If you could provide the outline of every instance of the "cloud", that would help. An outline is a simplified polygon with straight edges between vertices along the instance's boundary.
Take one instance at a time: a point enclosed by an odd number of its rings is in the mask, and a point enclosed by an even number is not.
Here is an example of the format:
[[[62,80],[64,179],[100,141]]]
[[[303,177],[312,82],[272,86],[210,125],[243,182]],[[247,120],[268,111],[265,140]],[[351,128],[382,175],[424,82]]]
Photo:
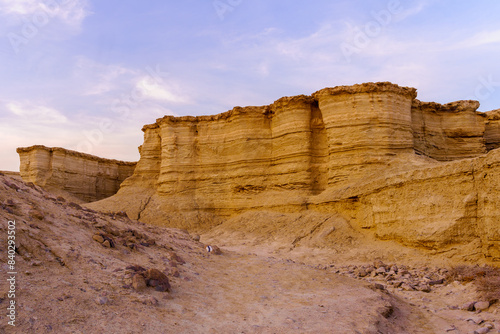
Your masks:
[[[143,77],[137,82],[136,87],[145,99],[150,99],[168,102],[177,103],[187,103],[188,100],[181,91],[180,87],[177,85],[172,83],[158,82],[151,77]]]
[[[117,64],[103,64],[82,56],[78,56],[76,59],[76,64],[74,74],[85,87],[84,90],[83,95],[101,95],[118,89],[122,86],[124,82],[130,82],[132,77],[137,76],[138,72],[136,71]]]
[[[494,30],[492,31],[484,31],[480,32],[458,44],[458,48],[466,48],[477,47],[492,44],[496,44],[500,43],[500,30]]]
[[[410,17],[421,13],[427,6],[427,1],[418,1],[414,6],[410,7],[404,7],[408,4],[407,3],[403,3],[402,7],[397,10],[395,18],[395,21],[402,21]]]
[[[15,102],[9,102],[5,104],[6,109],[19,118],[25,122],[34,123],[54,124],[59,123],[66,123],[67,119],[62,113],[57,110],[53,108],[42,105],[36,105],[32,103],[25,103],[19,102],[13,101]]]
[[[0,0],[0,15],[5,16],[15,16],[20,17],[25,21],[27,19],[37,26],[47,24],[48,21],[55,18],[59,20],[68,26],[75,28],[80,28],[83,21],[91,13],[88,9],[88,0],[63,0],[65,1],[47,0],[43,1],[39,0]]]

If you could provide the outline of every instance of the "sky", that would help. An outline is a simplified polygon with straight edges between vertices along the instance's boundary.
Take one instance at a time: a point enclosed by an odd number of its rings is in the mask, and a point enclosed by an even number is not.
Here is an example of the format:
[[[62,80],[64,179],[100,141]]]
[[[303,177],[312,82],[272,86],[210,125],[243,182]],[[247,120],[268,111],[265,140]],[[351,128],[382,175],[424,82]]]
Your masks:
[[[224,112],[236,106],[267,105],[283,96],[308,95],[322,88],[368,82],[386,81],[417,88],[419,100],[445,103],[473,98],[481,103],[480,112],[500,108],[500,2],[496,0],[462,1],[440,0],[339,0],[286,1],[282,0],[0,0],[0,170],[19,171],[19,159],[15,148],[39,144],[76,150],[103,157],[136,162],[139,158],[137,147],[143,143],[142,126],[166,115],[209,115]]]

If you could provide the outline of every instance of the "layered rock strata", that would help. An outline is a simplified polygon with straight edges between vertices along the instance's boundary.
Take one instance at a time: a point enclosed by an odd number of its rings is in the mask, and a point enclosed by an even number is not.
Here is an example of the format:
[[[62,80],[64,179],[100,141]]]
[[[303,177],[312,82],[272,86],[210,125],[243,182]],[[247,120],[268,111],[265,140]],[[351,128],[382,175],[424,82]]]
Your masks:
[[[20,174],[24,181],[33,183],[48,189],[55,189],[64,191],[85,202],[96,201],[114,195],[118,190],[121,184],[125,179],[133,174],[136,163],[101,158],[87,154],[60,148],[53,148],[38,145],[24,148],[18,148],[17,151],[20,156]]]
[[[277,211],[285,214],[313,210],[341,217],[361,233],[369,233],[381,239],[392,239],[413,247],[452,250],[467,244],[486,258],[500,260],[499,209],[495,204],[499,198],[500,156],[498,150],[500,134],[497,112],[479,113],[477,101],[459,101],[443,105],[416,100],[416,90],[384,82],[326,88],[313,94],[281,98],[269,106],[236,108],[216,116],[182,117],[166,116],[143,128],[145,141],[140,149],[141,157],[133,176],[126,180],[117,195],[89,206],[114,211],[125,210],[130,216],[150,223],[201,230],[205,230],[239,214],[250,211]],[[254,225],[252,234],[264,230]],[[264,225],[272,224],[272,220],[260,222]]]
[[[490,150],[500,148],[500,109],[496,109],[486,113],[486,119],[487,117],[485,128],[485,132],[484,136],[487,150]]]
[[[476,112],[479,106],[479,102],[467,100],[454,102],[442,105],[434,102],[422,102],[418,100],[414,100],[411,111],[412,121],[412,128],[414,139],[414,148],[417,153],[427,156],[440,161],[447,161],[475,157],[486,153],[485,138],[485,114]]]

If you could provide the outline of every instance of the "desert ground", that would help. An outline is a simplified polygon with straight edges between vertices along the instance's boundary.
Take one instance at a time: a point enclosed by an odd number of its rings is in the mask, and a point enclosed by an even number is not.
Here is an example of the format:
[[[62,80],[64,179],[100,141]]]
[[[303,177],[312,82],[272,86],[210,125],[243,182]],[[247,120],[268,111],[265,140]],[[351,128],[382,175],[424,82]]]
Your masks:
[[[349,251],[320,249],[302,246],[292,247],[279,240],[244,239],[222,226],[197,236],[184,230],[147,225],[129,218],[122,213],[100,213],[48,192],[33,184],[24,182],[14,175],[0,175],[0,223],[2,239],[0,251],[7,254],[8,221],[15,221],[16,249],[15,264],[17,272],[14,298],[9,298],[9,286],[3,282],[0,303],[5,311],[0,314],[0,331],[7,333],[485,333],[500,333],[500,312],[498,304],[485,299],[476,279],[464,280],[453,266],[431,260],[426,255],[390,242],[363,240],[362,246],[352,246]],[[168,278],[169,290],[155,288],[144,273],[156,269]],[[9,326],[6,309],[12,299],[16,302],[15,326]],[[207,252],[206,245],[218,246],[222,253]],[[2,260],[2,273],[5,278],[9,269],[7,261]]]

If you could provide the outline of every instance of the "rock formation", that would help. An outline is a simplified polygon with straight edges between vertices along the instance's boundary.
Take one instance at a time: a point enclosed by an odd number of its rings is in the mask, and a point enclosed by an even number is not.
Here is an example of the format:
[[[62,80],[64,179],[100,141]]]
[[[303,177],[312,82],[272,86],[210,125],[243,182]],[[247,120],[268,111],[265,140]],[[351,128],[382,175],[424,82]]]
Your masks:
[[[20,174],[24,181],[33,183],[48,189],[65,191],[84,202],[91,202],[111,196],[117,192],[121,183],[133,173],[136,163],[105,159],[82,153],[61,148],[50,148],[39,145],[16,149],[20,156]]]
[[[485,134],[486,148],[489,150],[500,148],[500,109],[496,109],[486,113],[487,119],[485,129]]]
[[[339,217],[358,232],[418,248],[463,253],[464,247],[489,260],[500,261],[500,235],[498,231],[500,184],[500,119],[498,110],[487,113],[478,112],[479,103],[475,101],[461,101],[445,104],[422,102],[416,99],[416,89],[383,82],[323,89],[309,96],[283,97],[267,107],[236,107],[229,111],[215,116],[183,117],[166,116],[144,127],[144,143],[140,148],[141,157],[132,176],[125,181],[116,195],[88,207],[112,211],[126,211],[130,217],[154,224],[172,226],[204,231],[246,212],[278,212],[288,215],[312,210],[331,217]],[[257,235],[273,222],[271,214],[242,229]],[[313,224],[305,218],[301,231],[320,231],[324,218]]]

